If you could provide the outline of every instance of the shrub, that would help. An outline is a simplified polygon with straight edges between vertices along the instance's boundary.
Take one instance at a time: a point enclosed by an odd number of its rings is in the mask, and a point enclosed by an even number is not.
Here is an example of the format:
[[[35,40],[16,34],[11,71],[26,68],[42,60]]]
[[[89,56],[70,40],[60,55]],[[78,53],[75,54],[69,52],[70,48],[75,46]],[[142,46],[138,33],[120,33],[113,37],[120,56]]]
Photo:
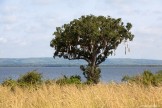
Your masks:
[[[46,80],[43,82],[47,85],[51,85],[57,82],[54,80],[48,80],[50,79]]]
[[[158,71],[154,76],[155,77],[154,82],[155,85],[162,85],[162,70]]]
[[[142,74],[134,76],[124,76],[122,79],[122,81],[129,82],[134,82],[138,84],[150,85],[157,86],[158,86],[162,84],[162,71],[158,71],[158,72],[154,74],[150,71],[147,70],[142,73]]]
[[[2,83],[3,86],[8,86],[13,87],[17,85],[17,81],[16,81],[11,78],[4,80]]]
[[[87,79],[87,82],[85,83],[90,84],[96,84],[101,80],[99,80],[101,76],[101,74],[100,76],[101,71],[99,67],[94,67],[94,69],[93,74],[91,71],[93,67],[89,66],[86,67],[82,65],[81,64],[80,68],[83,72],[84,77]]]
[[[21,76],[17,81],[19,84],[19,85],[23,86],[24,85],[32,85],[41,84],[42,82],[42,75],[36,71],[35,70],[30,72],[29,72]]]
[[[144,71],[142,75],[143,80],[142,78],[142,80],[144,85],[150,85],[154,84],[154,82],[155,78],[153,73],[150,72],[152,71]]]
[[[56,84],[62,85],[69,84],[81,84],[81,77],[78,75],[68,77],[64,75],[63,78],[58,79],[56,82]]]

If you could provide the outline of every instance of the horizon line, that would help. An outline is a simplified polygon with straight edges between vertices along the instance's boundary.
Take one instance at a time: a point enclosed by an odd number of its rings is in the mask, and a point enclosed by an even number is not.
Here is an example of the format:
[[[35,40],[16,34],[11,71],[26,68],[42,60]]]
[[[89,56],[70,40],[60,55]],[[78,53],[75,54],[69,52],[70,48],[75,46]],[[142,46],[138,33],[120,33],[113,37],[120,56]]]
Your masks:
[[[20,58],[16,57],[7,57],[1,58],[0,56],[0,59],[31,59],[44,58],[51,58],[55,59],[52,57],[18,57]],[[115,57],[111,58],[112,57],[108,58],[105,60],[110,59],[130,59],[134,60],[132,59],[137,60],[159,60],[160,61],[162,59],[158,59],[144,58],[121,58],[123,57],[119,58],[113,58]],[[63,59],[62,56],[61,59]],[[58,58],[60,57],[55,57]],[[78,60],[80,59],[75,59]],[[67,60],[68,60],[68,59],[67,58]]]

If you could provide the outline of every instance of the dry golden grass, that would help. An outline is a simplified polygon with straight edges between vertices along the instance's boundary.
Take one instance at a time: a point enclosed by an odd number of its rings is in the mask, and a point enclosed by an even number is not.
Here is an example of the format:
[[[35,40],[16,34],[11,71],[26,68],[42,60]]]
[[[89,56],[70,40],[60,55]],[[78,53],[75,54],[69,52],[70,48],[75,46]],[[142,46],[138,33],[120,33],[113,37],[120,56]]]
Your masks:
[[[0,86],[0,108],[162,108],[162,87],[142,87],[135,84],[118,84],[112,83],[110,84],[100,84],[92,86],[73,86],[75,85],[60,86],[55,84],[51,85],[44,85],[40,87],[40,88],[36,90],[32,89],[25,89],[19,88],[17,87],[11,90],[10,88]]]

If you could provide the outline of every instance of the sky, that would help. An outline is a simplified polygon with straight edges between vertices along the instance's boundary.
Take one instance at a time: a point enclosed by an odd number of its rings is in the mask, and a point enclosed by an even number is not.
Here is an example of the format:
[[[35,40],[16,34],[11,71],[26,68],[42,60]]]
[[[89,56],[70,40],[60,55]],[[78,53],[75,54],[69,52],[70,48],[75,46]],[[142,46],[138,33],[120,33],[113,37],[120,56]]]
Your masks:
[[[134,27],[130,30],[135,36],[132,42],[128,42],[131,51],[125,55],[125,50],[124,52],[125,46],[123,42],[117,49],[115,55],[110,56],[109,58],[123,58],[146,59],[153,59],[162,60],[162,10],[161,8],[162,4],[162,0],[0,0],[0,58],[18,58],[41,57],[53,57],[54,49],[50,47],[50,42],[53,37],[54,39],[53,33],[56,29],[56,27],[59,27],[66,23],[68,23],[74,19],[78,18],[83,15],[88,15],[92,14],[97,16],[101,15],[106,16],[110,16],[114,18],[121,18],[124,23],[130,22]]]

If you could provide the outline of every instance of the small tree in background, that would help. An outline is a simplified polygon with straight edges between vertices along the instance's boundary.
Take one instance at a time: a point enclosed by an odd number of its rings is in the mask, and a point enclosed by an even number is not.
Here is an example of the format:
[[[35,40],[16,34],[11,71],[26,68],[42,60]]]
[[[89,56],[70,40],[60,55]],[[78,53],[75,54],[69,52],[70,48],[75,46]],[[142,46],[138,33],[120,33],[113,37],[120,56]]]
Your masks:
[[[81,18],[77,19],[75,19],[68,24],[65,24],[61,27],[57,27],[55,33],[54,31],[55,39],[54,37],[49,45],[55,49],[54,56],[62,57],[65,59],[73,60],[76,59],[82,59],[86,61],[87,61],[88,65],[86,66],[81,66],[81,70],[82,70],[84,75],[87,79],[88,82],[97,83],[99,82],[100,74],[100,70],[99,65],[106,60],[106,59],[109,55],[113,53],[120,43],[130,41],[132,41],[134,37],[130,31],[131,27],[132,27],[131,23],[127,23],[125,26],[121,19],[121,18],[116,19],[109,16],[108,17],[100,16],[89,15],[85,16],[81,16]]]

